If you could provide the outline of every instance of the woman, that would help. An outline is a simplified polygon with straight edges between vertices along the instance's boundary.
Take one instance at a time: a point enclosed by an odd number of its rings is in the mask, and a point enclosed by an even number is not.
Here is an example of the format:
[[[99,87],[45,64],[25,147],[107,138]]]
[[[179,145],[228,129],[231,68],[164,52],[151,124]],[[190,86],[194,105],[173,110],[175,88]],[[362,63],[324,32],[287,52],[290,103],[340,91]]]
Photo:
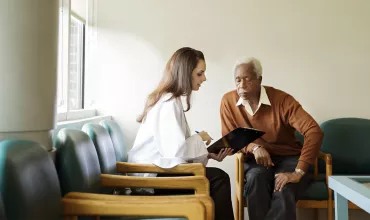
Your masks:
[[[197,162],[203,163],[205,167],[209,159],[213,159],[221,162],[226,156],[232,153],[231,148],[216,154],[209,154],[205,146],[211,142],[211,138],[207,132],[202,131],[197,134],[191,135],[185,116],[184,112],[190,110],[190,102],[192,91],[198,91],[202,83],[207,80],[205,74],[206,66],[203,53],[188,47],[178,49],[167,63],[164,75],[156,89],[149,95],[143,112],[138,119],[141,124],[133,147],[128,153],[128,161],[136,163],[148,164],[152,163],[163,168],[170,168],[182,163]],[[231,199],[230,181],[228,174],[217,168],[206,167],[206,176],[210,183],[210,190],[215,206],[215,218],[221,220],[234,220]],[[181,97],[186,97],[186,108],[183,107]],[[154,176],[157,174],[143,174],[147,176]]]

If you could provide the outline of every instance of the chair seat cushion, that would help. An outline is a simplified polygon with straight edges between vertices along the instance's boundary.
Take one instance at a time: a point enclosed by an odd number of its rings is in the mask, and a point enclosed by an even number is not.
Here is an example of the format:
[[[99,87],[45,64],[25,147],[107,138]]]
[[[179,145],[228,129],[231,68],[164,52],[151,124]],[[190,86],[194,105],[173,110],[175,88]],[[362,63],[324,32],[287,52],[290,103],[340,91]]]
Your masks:
[[[299,200],[327,200],[328,198],[328,192],[325,181],[319,180],[318,181],[314,181],[311,183],[310,184],[306,191],[300,195],[298,197]]]

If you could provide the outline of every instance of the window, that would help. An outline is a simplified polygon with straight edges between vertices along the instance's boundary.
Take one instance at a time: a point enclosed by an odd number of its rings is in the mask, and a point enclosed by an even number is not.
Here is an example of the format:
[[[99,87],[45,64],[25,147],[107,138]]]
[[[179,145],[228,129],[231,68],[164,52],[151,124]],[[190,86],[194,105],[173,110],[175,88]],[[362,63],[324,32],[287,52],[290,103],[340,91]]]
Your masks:
[[[86,25],[85,20],[78,15],[71,11],[71,0],[60,0],[59,23],[58,61],[57,94],[57,117],[58,121],[74,120],[82,118],[91,117],[95,116],[95,110],[87,110],[84,103],[85,91],[85,65]],[[86,107],[91,109],[91,105]]]
[[[84,109],[84,71],[85,61],[84,57],[85,33],[85,26],[84,22],[73,16],[71,16],[70,38],[69,59],[69,67],[68,84],[67,88],[68,92],[68,102],[67,107],[68,111],[73,110]]]

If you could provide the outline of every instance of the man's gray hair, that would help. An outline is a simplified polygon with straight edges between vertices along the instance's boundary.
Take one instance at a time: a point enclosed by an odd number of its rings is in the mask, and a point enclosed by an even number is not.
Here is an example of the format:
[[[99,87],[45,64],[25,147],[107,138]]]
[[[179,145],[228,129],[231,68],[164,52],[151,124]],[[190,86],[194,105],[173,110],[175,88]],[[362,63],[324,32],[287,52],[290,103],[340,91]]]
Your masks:
[[[234,66],[233,71],[234,75],[236,71],[239,66],[244,64],[248,64],[252,63],[253,67],[254,67],[254,71],[257,77],[258,78],[262,77],[262,67],[260,61],[257,59],[252,57],[250,58],[245,58],[238,60]]]

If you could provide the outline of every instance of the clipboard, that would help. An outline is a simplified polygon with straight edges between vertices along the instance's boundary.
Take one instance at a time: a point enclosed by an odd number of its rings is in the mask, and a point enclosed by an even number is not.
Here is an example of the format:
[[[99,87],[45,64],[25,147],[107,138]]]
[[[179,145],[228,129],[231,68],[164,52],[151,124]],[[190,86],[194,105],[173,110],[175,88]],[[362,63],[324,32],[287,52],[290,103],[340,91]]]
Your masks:
[[[219,139],[208,147],[207,149],[209,153],[213,153],[217,154],[223,148],[230,148],[234,149],[233,154],[236,153],[260,137],[265,134],[265,132],[252,128],[246,128],[240,127],[235,129]]]

